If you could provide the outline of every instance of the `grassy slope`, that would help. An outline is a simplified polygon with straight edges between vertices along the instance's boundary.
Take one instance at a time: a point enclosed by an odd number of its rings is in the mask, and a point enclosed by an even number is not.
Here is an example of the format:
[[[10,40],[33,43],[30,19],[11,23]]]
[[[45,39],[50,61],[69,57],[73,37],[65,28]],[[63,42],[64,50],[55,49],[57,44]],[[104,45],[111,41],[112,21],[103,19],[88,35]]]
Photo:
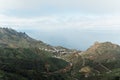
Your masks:
[[[53,76],[54,75],[46,75],[47,71],[45,67],[46,63],[49,64],[49,68],[48,68],[50,72],[53,72],[62,68],[66,67],[69,64],[63,60],[59,59],[57,59],[50,56],[52,56],[51,53],[44,51],[40,51],[42,50],[32,48],[28,49],[24,48],[25,49],[21,48],[14,49],[12,48],[0,48],[0,79],[7,80],[33,80],[31,79],[36,80],[50,80],[50,77],[53,80],[57,80],[54,78],[58,78],[59,75],[61,79],[62,77],[63,79],[67,76],[63,76],[62,74],[57,74]]]

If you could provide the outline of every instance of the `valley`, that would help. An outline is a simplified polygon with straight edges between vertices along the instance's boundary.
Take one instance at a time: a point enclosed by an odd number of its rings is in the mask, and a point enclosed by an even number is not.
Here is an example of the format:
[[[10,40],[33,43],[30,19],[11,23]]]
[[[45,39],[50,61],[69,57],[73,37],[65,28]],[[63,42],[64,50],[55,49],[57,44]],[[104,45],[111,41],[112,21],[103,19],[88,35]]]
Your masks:
[[[8,28],[0,28],[0,80],[115,80],[120,77],[120,45],[115,44],[110,42],[96,42],[89,48],[85,51],[80,51],[73,49],[68,49],[61,46],[52,46],[39,40],[34,39],[28,36],[26,33],[18,32],[12,29]]]

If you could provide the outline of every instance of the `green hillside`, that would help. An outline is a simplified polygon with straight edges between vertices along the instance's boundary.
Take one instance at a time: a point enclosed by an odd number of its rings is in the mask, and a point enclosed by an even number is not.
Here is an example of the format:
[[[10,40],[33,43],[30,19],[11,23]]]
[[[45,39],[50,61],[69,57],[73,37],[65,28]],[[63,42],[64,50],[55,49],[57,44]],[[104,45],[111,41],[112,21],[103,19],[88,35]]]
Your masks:
[[[22,48],[12,49],[14,48],[0,48],[0,80],[55,80],[59,77],[56,76],[60,76],[58,80],[61,80],[61,78],[64,80],[64,78],[66,79],[63,74],[58,73],[53,76],[54,75],[50,75],[48,74],[58,70],[63,68],[67,66],[69,64],[63,60],[51,57],[52,56],[51,53],[44,51],[38,50],[40,49],[32,48],[28,49]]]

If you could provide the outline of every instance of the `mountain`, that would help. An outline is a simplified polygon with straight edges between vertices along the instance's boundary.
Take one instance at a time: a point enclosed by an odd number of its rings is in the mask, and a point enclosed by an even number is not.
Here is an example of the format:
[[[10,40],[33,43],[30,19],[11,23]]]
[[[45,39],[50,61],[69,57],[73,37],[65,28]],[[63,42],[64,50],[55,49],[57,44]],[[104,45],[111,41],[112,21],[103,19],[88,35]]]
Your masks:
[[[119,74],[120,76],[120,46],[116,44],[114,44],[110,42],[105,42],[101,43],[97,42],[86,51],[82,53],[82,57],[83,55],[84,57],[87,61],[86,62],[88,61],[88,63],[87,63],[93,70],[94,71],[98,72],[103,77],[102,80],[115,80],[112,78],[119,77],[120,77]]]
[[[69,66],[70,64],[64,60],[63,59],[59,59],[55,57],[54,56],[60,53],[61,54],[64,52],[68,52],[72,50],[62,47],[57,47],[51,46],[41,41],[36,40],[28,36],[26,33],[18,32],[12,29],[8,28],[0,28],[0,80],[64,80],[68,79],[69,80],[70,78],[69,74],[67,74],[70,68]]]
[[[101,42],[96,42],[89,48],[85,51],[78,51],[74,49],[68,49],[61,46],[52,46],[45,43],[41,41],[33,39],[34,38],[29,37],[26,33],[18,32],[12,29],[8,28],[0,28],[0,80],[119,80],[120,78],[120,46],[116,44],[110,42],[106,42],[100,43]]]
[[[10,28],[0,28],[0,47],[6,47],[10,48],[8,47],[13,48],[32,48],[30,47],[35,48],[39,48],[39,49],[55,53],[57,52],[58,54],[61,53],[70,53],[74,51],[75,50],[65,48],[63,47],[57,46],[59,47],[52,46],[43,42],[39,40],[36,40],[30,37],[24,32],[22,33],[23,32],[18,32]]]
[[[78,79],[87,80],[115,80],[117,76],[119,79],[120,75],[120,46],[116,44],[114,44],[110,42],[102,42],[104,43],[95,42],[95,44],[90,47],[90,48],[83,52],[76,52],[71,54],[67,54],[61,58],[73,64],[73,66],[71,72],[74,73],[72,76],[77,79],[80,80]]]
[[[94,60],[97,62],[107,60],[111,61],[109,60],[115,60],[120,59],[120,46],[116,44],[114,44],[110,42],[106,42],[102,43],[96,42],[95,44],[88,49],[86,49],[88,50],[83,53],[86,57],[87,58]]]
[[[38,41],[28,36],[26,33],[18,32],[12,29],[8,28],[0,28],[0,43],[1,47],[7,47],[16,48],[20,47],[25,48],[33,47],[37,47],[40,48],[38,47],[42,48],[47,47],[48,48],[51,46],[49,45],[48,45],[42,42],[43,41]]]

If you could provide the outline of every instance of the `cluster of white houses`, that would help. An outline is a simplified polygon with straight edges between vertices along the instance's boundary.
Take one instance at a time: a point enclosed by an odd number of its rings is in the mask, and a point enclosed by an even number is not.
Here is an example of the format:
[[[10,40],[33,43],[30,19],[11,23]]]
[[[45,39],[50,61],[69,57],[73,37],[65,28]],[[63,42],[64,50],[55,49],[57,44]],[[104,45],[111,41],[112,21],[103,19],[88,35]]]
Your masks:
[[[62,48],[60,49],[59,47],[59,49],[55,47],[51,47],[53,48],[39,48],[40,50],[44,50],[50,52],[51,52],[60,56],[61,55],[63,55],[69,53],[73,53],[77,50],[72,50],[68,49],[70,50]]]

